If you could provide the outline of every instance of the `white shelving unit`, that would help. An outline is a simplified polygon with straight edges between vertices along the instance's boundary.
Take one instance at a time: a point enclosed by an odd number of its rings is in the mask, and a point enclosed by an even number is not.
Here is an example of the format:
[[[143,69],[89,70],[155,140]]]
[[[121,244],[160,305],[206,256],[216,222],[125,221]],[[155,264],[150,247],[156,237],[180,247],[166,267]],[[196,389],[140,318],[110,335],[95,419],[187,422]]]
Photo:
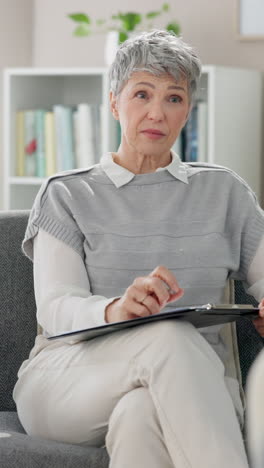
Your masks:
[[[108,70],[104,68],[58,68],[26,68],[22,69],[14,68],[4,70],[4,133],[3,137],[4,173],[4,209],[30,209],[43,178],[15,177],[16,148],[15,133],[15,119],[16,111],[21,110],[43,108],[51,108],[55,104],[62,104],[72,106],[82,102],[96,103],[103,106],[101,130],[103,136],[102,145],[102,152],[115,151],[117,147],[117,131],[116,122],[110,113],[108,98],[109,93]],[[259,71],[209,65],[203,67],[200,90],[197,97],[207,102],[208,108],[207,142],[208,154],[207,162],[226,166],[232,169],[248,182],[259,198],[260,197],[261,171],[262,85],[262,75]]]
[[[262,122],[262,73],[257,70],[216,66],[203,66],[201,85],[200,98],[207,100],[208,106],[208,145],[208,162],[225,166],[232,169],[248,182],[260,200],[261,196]]]
[[[103,137],[102,144],[102,151],[115,151],[117,135],[116,122],[111,115],[108,102],[109,89],[108,72],[105,68],[32,68],[13,68],[4,70],[4,96],[3,100],[4,106],[4,128],[3,143],[4,165],[4,209],[26,209],[31,208],[34,199],[38,191],[43,179],[35,177],[15,177],[16,155],[15,120],[16,111],[21,110],[44,108],[51,109],[55,103],[70,106],[75,106],[79,103],[86,102],[92,104],[98,104],[102,106],[101,133]]]

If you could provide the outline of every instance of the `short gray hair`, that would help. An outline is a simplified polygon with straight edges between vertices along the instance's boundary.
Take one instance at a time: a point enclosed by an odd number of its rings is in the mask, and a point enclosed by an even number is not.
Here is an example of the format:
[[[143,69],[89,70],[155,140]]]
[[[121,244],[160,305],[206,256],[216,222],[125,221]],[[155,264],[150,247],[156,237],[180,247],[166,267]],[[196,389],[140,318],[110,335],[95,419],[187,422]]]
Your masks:
[[[201,73],[201,63],[193,48],[173,33],[163,30],[154,30],[150,32],[144,32],[130,38],[123,42],[118,49],[114,60],[110,67],[109,73],[111,90],[115,96],[118,96],[126,83],[133,73],[139,71],[145,71],[153,74],[157,76],[168,73],[174,77],[178,82],[182,79],[186,79],[191,103],[193,100],[198,84]]]

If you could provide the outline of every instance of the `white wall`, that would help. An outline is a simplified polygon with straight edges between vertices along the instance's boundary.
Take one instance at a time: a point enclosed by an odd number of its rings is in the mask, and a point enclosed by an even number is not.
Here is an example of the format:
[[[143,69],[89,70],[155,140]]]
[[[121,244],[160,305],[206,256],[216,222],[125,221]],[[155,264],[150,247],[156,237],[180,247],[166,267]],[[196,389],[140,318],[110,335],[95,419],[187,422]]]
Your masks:
[[[87,38],[72,38],[73,23],[66,17],[67,13],[84,11],[93,18],[103,17],[108,18],[112,14],[117,12],[138,11],[142,13],[160,8],[164,0],[132,0],[112,0],[108,2],[104,0],[98,0],[91,2],[84,0],[35,0],[35,15],[34,56],[33,61],[36,66],[103,66],[103,58],[104,36],[95,36]],[[170,0],[171,16],[179,20],[182,27],[183,39],[195,46],[204,64],[214,64],[240,66],[260,69],[264,71],[264,41],[249,41],[245,42],[237,40],[235,21],[237,0]],[[156,26],[162,26],[160,18]]]
[[[8,67],[31,66],[32,62],[32,44],[33,26],[34,0],[0,0],[0,85],[1,89],[0,98],[0,109],[2,110],[3,105],[2,80],[2,73],[4,68]],[[0,175],[0,209],[3,202],[3,185],[2,181],[3,167],[2,140],[2,111],[0,113]]]
[[[164,0],[147,0],[142,7],[142,0],[133,0],[133,8],[128,0],[121,1],[115,0],[108,1],[104,0],[97,0],[94,2],[87,2],[87,0],[66,0],[54,2],[54,0],[35,0],[36,17],[34,41],[34,56],[33,61],[35,66],[104,66],[103,54],[105,39],[105,35],[101,34],[83,38],[77,38],[72,36],[72,32],[74,28],[74,23],[67,16],[68,13],[79,12],[85,12],[93,19],[107,19],[112,17],[110,16],[121,11],[131,11],[145,12],[159,9]],[[162,26],[163,24],[160,18],[158,25]]]

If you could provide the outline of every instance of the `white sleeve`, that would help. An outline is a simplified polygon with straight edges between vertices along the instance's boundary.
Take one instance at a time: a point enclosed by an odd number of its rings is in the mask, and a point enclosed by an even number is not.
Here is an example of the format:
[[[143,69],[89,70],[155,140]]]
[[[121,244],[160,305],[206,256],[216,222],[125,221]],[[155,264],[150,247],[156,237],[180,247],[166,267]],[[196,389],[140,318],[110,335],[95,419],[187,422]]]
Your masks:
[[[90,288],[89,279],[83,262],[80,256],[70,247],[62,241],[57,239],[40,228],[37,235],[34,239],[34,283],[37,308],[37,321],[42,326],[45,335],[54,335],[70,331],[97,326],[105,323],[105,307],[116,298],[107,298],[97,295],[92,295]]]
[[[264,297],[264,237],[260,243],[253,259],[250,265],[247,277],[247,282],[249,286],[247,293],[255,297],[256,300],[259,301]]]

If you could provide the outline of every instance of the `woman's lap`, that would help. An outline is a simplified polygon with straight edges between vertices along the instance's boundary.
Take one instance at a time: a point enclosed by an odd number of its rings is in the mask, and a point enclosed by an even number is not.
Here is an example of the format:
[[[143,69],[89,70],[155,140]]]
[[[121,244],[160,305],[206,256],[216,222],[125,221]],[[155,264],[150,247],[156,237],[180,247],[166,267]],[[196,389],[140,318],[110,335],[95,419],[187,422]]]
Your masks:
[[[151,360],[153,365],[164,355],[174,352],[174,345],[182,349],[186,340],[192,340],[202,346],[210,359],[214,359],[216,366],[222,374],[222,364],[210,346],[192,326],[182,323],[175,327],[175,322],[165,321],[116,333],[95,340],[62,346],[53,350],[45,349],[34,358],[22,374],[15,388],[14,397],[17,404],[18,414],[25,429],[30,434],[52,439],[76,443],[85,443],[93,445],[102,445],[107,429],[109,419],[114,408],[122,396],[133,389],[146,385],[143,377],[145,368]],[[171,369],[171,374],[177,378],[177,360],[180,362],[180,356],[175,360],[175,369]],[[164,382],[164,386],[170,391],[168,383]]]

